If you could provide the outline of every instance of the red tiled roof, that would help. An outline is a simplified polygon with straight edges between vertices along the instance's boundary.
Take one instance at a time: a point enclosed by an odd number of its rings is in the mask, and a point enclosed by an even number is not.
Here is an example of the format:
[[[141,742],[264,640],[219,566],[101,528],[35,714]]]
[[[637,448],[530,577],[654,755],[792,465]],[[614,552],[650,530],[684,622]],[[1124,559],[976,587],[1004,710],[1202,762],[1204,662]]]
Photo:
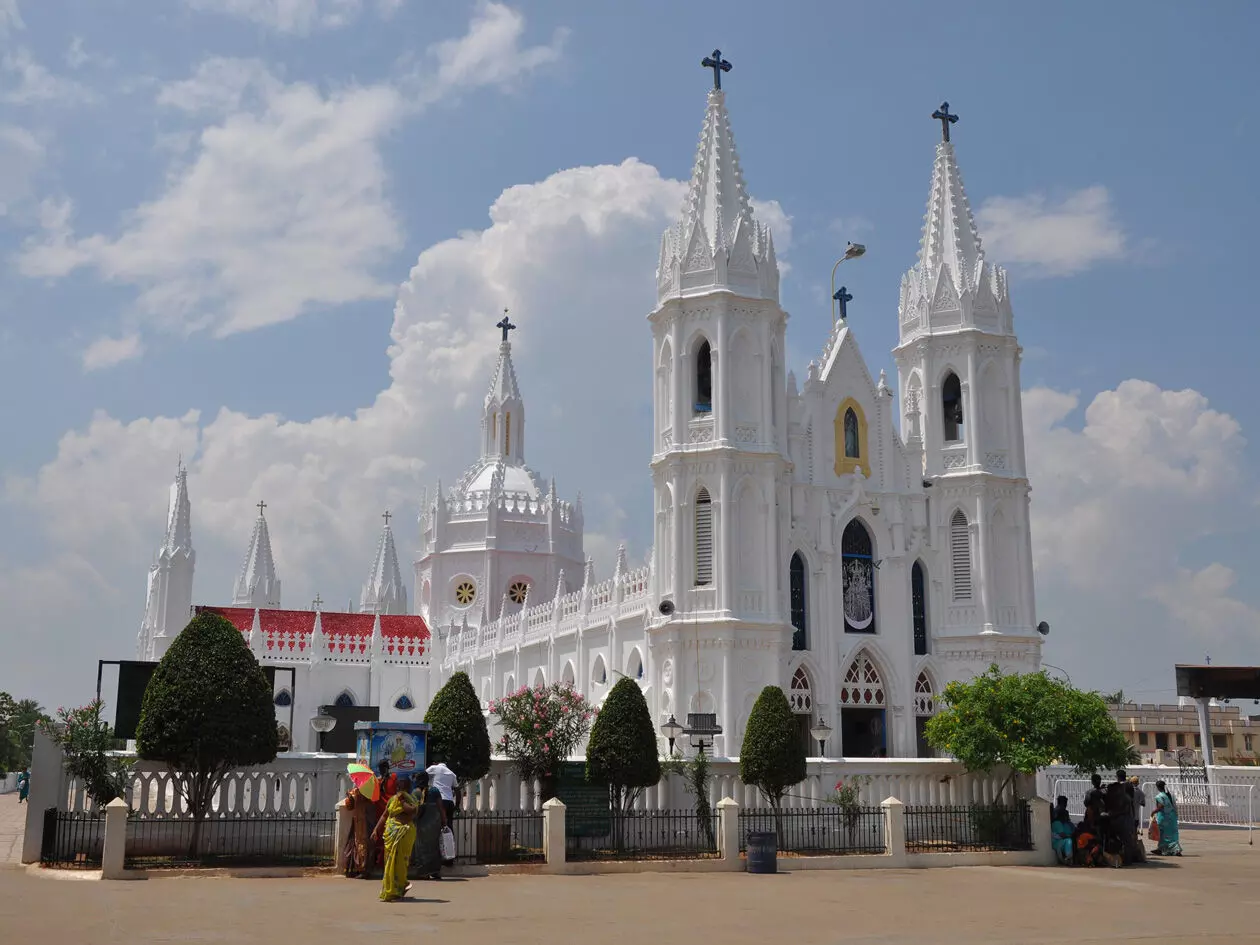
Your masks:
[[[254,608],[238,607],[197,606],[194,611],[198,614],[205,613],[216,614],[226,619],[242,633],[249,633],[252,628],[254,613]]]
[[[396,637],[426,639],[430,637],[430,632],[422,617],[415,615],[381,615],[381,634],[386,637]]]
[[[321,612],[321,625],[325,636],[338,635],[371,637],[374,621],[374,614],[362,614]]]

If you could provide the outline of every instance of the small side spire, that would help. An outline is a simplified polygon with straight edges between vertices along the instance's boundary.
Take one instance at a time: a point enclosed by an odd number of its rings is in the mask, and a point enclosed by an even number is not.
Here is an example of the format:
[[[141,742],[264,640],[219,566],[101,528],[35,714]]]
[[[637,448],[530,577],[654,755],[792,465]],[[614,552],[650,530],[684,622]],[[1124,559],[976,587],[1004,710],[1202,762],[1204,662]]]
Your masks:
[[[258,505],[259,513],[254,526],[249,546],[234,589],[232,606],[249,606],[257,608],[279,608],[281,600],[281,583],[277,577],[269,534],[268,524],[264,514],[267,503],[259,501]]]
[[[390,524],[393,515],[387,508],[382,515],[384,523],[372,569],[361,593],[359,609],[361,613],[389,614],[407,614],[407,596]]]

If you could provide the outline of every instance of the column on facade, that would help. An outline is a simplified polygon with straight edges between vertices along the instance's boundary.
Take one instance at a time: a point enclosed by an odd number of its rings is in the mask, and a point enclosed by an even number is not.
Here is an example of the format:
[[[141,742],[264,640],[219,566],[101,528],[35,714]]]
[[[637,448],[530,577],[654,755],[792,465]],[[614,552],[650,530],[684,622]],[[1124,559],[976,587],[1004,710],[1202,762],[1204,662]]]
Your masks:
[[[761,421],[758,426],[759,432],[758,442],[763,449],[774,449],[777,439],[777,435],[772,423],[773,408],[771,402],[774,387],[773,378],[773,361],[770,342],[768,323],[763,319],[760,323],[760,345],[762,369],[761,376]]]
[[[716,408],[716,422],[714,426],[714,440],[719,443],[729,443],[732,437],[732,426],[729,415],[730,393],[729,359],[727,356],[729,341],[726,318],[718,318],[716,330],[716,343],[711,345],[711,369],[716,372],[717,388],[715,392]]]
[[[1012,475],[1022,477],[1026,476],[1024,445],[1024,432],[1021,405],[1021,357],[1017,346],[1012,362],[1012,375],[1009,392],[1010,402],[1009,414],[1012,427],[1011,452],[1008,462]]]
[[[736,537],[734,531],[736,520],[733,507],[731,475],[729,468],[723,467],[719,473],[719,490],[720,496],[717,532],[715,536],[714,547],[718,556],[717,562],[719,570],[718,589],[715,606],[719,611],[730,612],[735,608],[736,600],[732,588],[732,558]]]
[[[684,568],[685,538],[687,531],[687,514],[690,504],[683,492],[684,483],[679,481],[681,477],[674,471],[671,486],[673,516],[671,540],[673,544],[673,564],[675,604],[680,610],[688,605],[683,596],[684,590],[689,587],[687,574]]]
[[[1018,561],[1019,598],[1021,613],[1021,625],[1035,627],[1038,622],[1035,611],[1035,590],[1032,579],[1030,515],[1030,495],[1025,491],[1016,516],[1021,535],[1017,544]]]
[[[977,489],[975,494],[976,502],[975,525],[973,530],[974,552],[980,579],[980,592],[981,620],[986,630],[991,630],[994,624],[991,555],[992,542],[991,527],[988,513],[986,497],[983,491]]]
[[[687,406],[689,399],[687,392],[691,383],[691,374],[689,353],[683,350],[679,321],[675,319],[671,327],[670,338],[674,361],[671,379],[672,395],[671,423],[674,449],[682,449],[688,442],[690,434],[686,423],[691,408]]]
[[[726,757],[731,757],[733,753],[731,749],[735,735],[732,694],[731,665],[734,656],[735,630],[726,630],[727,638],[718,641],[722,658],[722,696],[720,704],[721,715],[719,722],[724,732],[724,744]]]
[[[976,379],[976,353],[973,345],[969,345],[966,355],[966,380],[964,384],[963,395],[965,403],[964,428],[967,460],[968,466],[976,466],[982,462],[983,457],[979,447],[978,398]]]

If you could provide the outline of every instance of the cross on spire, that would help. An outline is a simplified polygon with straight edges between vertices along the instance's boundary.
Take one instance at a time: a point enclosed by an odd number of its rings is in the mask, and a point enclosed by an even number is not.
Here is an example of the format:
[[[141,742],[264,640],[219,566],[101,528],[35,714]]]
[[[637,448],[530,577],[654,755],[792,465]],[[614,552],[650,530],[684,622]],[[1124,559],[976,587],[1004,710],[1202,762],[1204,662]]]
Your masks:
[[[948,143],[950,140],[950,125],[959,121],[959,116],[955,114],[950,114],[948,102],[943,102],[939,108],[932,113],[932,118],[941,121],[942,127],[942,140]]]
[[[841,321],[846,320],[847,316],[847,303],[854,298],[847,290],[846,286],[841,286],[833,297],[839,306],[840,315]]]
[[[389,509],[386,509],[382,515],[386,526],[388,527],[392,514]]]
[[[312,609],[318,611],[321,607],[323,602],[318,592],[312,603]]]
[[[729,72],[732,68],[732,64],[729,60],[724,60],[719,49],[715,49],[710,57],[705,57],[702,61],[702,67],[712,69],[713,73],[714,89],[721,90],[721,76],[722,72]]]
[[[502,330],[502,342],[506,343],[508,340],[508,332],[518,327],[510,322],[508,315],[508,309],[504,308],[504,317],[494,326]]]
[[[258,510],[259,508],[260,517],[262,517],[265,509],[268,505],[264,501],[260,501],[257,505]]]

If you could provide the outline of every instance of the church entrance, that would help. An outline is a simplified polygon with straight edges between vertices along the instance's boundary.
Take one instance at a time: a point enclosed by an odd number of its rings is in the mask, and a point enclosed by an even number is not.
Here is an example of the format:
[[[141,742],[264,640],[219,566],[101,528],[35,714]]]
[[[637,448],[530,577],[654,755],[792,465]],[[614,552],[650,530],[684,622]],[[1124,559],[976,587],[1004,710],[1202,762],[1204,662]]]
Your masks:
[[[887,757],[889,753],[885,720],[886,692],[879,669],[865,651],[859,651],[850,664],[844,676],[840,692],[840,747],[844,757]]]
[[[887,757],[887,750],[885,730],[885,711],[881,709],[844,707],[841,712],[841,748],[844,757],[870,758],[870,757]]]

